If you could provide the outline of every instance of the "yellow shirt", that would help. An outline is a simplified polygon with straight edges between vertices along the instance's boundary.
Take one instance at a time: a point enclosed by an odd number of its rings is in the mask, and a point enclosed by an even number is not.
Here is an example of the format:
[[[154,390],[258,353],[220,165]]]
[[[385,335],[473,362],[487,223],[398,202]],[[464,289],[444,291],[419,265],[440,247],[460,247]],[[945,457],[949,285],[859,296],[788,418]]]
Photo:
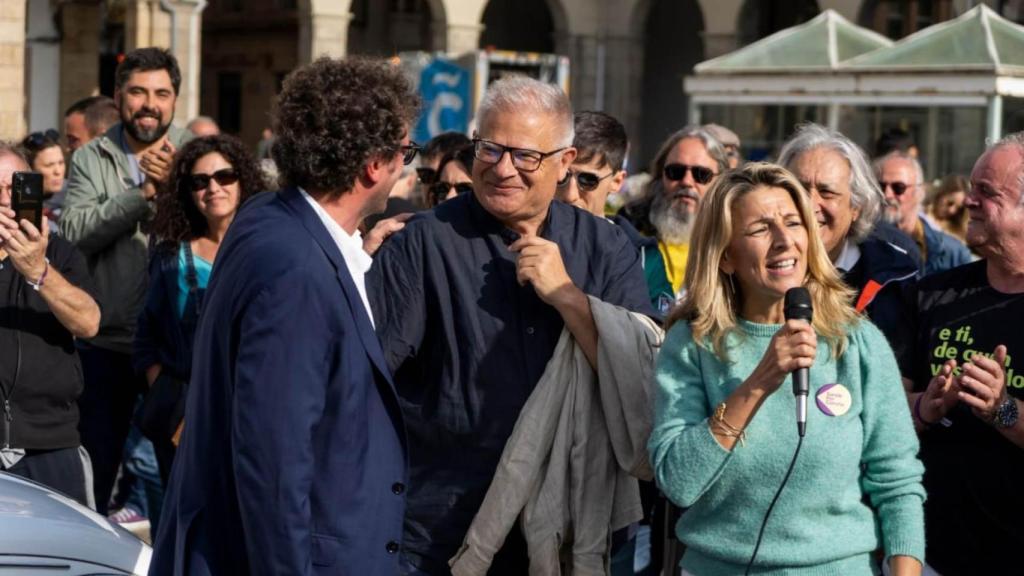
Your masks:
[[[658,247],[662,255],[665,266],[666,274],[674,292],[678,294],[682,286],[684,280],[689,248],[688,243],[684,244],[668,244],[663,241],[659,240]]]

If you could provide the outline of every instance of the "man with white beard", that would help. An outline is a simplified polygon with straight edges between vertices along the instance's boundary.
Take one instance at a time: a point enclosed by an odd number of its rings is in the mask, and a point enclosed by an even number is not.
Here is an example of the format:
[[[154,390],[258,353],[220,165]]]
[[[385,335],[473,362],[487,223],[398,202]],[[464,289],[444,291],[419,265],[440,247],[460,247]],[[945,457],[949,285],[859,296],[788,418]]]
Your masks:
[[[662,145],[651,166],[650,173],[652,178],[640,200],[624,208],[622,213],[643,234],[652,238],[648,245],[642,246],[645,275],[652,301],[658,310],[664,313],[678,300],[684,277],[691,231],[699,203],[717,175],[728,169],[728,157],[724,148],[706,129],[696,126],[687,126],[671,135]]]
[[[971,262],[970,252],[961,242],[940,230],[924,218],[921,208],[925,190],[922,166],[918,160],[909,154],[897,151],[888,154],[876,160],[874,166],[879,185],[885,196],[884,219],[912,238],[919,248],[921,275],[926,276]]]

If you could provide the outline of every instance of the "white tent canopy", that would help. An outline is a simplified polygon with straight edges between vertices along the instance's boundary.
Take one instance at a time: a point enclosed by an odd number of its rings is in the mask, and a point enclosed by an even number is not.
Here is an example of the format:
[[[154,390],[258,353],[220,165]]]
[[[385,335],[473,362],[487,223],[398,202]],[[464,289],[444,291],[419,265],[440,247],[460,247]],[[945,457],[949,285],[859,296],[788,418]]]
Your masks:
[[[828,125],[838,129],[840,105],[862,105],[905,107],[987,107],[986,137],[997,140],[1002,134],[1003,96],[1024,98],[1024,27],[1006,20],[982,3],[954,20],[933,25],[895,43],[847,21],[830,9],[806,23],[775,34],[739,50],[695,66],[695,74],[684,79],[684,90],[690,97],[690,122],[700,122],[701,105],[819,105],[828,107]]]

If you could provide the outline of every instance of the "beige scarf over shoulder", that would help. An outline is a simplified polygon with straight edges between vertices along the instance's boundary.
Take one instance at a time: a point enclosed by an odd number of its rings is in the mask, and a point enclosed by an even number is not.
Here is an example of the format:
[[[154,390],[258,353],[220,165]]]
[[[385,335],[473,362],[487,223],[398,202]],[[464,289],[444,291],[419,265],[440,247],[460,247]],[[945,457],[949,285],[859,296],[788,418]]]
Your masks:
[[[484,576],[518,517],[529,548],[531,576],[607,574],[612,532],[642,518],[637,478],[650,479],[652,474],[645,447],[652,427],[651,389],[655,358],[664,334],[653,320],[589,297],[598,335],[598,370],[596,375],[567,329],[563,330],[552,358],[520,414],[484,500],[469,529],[460,550],[449,562],[455,576]]]

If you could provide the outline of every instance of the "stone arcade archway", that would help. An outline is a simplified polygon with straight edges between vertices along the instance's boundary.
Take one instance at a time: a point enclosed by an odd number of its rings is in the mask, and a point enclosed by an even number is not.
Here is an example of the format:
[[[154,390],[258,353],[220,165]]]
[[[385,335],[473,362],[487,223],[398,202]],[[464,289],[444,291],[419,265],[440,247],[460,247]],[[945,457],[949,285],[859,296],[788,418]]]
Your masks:
[[[547,0],[489,0],[481,18],[483,29],[479,41],[480,48],[492,47],[501,50],[509,50],[548,53],[556,52],[555,18],[550,4]]]
[[[446,44],[444,3],[439,0],[352,0],[347,43],[347,53],[389,56],[405,51],[427,51],[444,50]]]

